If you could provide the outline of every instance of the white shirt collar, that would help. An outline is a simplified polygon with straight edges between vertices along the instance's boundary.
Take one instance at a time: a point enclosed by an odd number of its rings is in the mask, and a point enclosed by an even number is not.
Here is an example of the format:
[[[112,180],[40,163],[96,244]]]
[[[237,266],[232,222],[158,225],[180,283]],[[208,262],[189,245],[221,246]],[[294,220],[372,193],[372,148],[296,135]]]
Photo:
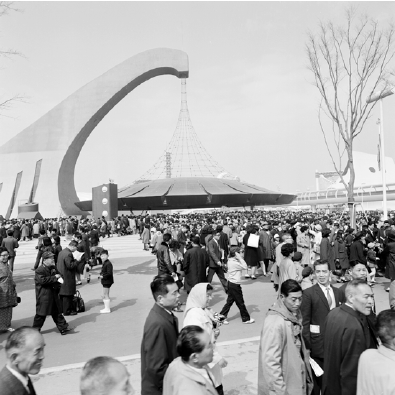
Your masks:
[[[21,374],[12,368],[7,364],[6,366],[7,368],[10,372],[12,374],[21,382],[28,391],[29,392],[30,392],[28,388],[28,376],[26,377]]]

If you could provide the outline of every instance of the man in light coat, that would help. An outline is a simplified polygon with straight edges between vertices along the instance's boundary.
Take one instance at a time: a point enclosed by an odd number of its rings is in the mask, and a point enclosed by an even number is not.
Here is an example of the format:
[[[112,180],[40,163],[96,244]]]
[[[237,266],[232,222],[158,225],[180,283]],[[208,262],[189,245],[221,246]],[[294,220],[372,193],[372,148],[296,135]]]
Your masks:
[[[305,347],[302,335],[302,319],[300,311],[300,306],[302,298],[302,290],[300,286],[295,280],[290,279],[281,284],[279,299],[269,310],[264,321],[260,342],[258,372],[258,395],[282,395],[286,394],[299,395],[309,395],[313,388],[311,371],[308,351]]]
[[[373,349],[366,350],[361,354],[358,365],[357,391],[357,395],[393,395],[395,390],[395,310],[384,310],[377,316],[376,329],[379,337],[382,343],[377,350]]]
[[[216,395],[218,394],[212,383],[212,378],[209,373],[205,368],[213,359],[213,345],[209,335],[201,326],[190,325],[181,330],[177,343],[177,351],[180,356],[172,362],[166,372],[163,389],[163,395],[183,395],[187,394],[200,395]]]

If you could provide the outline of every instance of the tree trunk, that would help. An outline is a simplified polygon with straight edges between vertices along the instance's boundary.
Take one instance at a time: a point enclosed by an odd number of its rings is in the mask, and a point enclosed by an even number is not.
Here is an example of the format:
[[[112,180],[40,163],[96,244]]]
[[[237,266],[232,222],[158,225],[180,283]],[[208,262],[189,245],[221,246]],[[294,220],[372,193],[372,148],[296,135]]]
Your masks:
[[[355,229],[356,228],[355,207],[354,191],[355,175],[355,171],[353,163],[352,142],[351,142],[349,146],[348,153],[349,163],[348,163],[350,175],[350,177],[348,185],[348,205],[350,217],[350,226]]]

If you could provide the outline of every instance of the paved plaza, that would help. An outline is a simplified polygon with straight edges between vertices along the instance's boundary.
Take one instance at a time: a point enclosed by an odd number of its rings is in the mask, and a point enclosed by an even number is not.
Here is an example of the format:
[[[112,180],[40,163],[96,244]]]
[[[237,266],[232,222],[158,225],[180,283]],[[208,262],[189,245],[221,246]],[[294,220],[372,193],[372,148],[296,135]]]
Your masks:
[[[138,236],[134,236],[114,237],[102,241],[102,246],[109,250],[111,260],[114,266],[114,284],[110,291],[112,314],[100,314],[99,310],[103,308],[101,297],[102,288],[98,278],[100,267],[93,270],[91,284],[84,281],[82,286],[78,286],[86,305],[86,312],[66,319],[76,330],[62,337],[49,316],[42,330],[46,344],[44,367],[39,375],[33,378],[37,395],[79,395],[79,379],[82,366],[90,358],[101,355],[117,357],[125,363],[131,375],[131,382],[137,394],[140,393],[140,347],[145,319],[154,302],[148,285],[156,274],[156,259],[151,253],[144,251]],[[228,360],[229,364],[224,370],[224,387],[227,395],[242,395],[256,394],[259,339],[260,332],[265,314],[270,306],[277,298],[269,278],[261,276],[256,280],[243,280],[242,285],[247,308],[256,323],[249,325],[242,324],[237,307],[233,306],[228,318],[230,325],[222,326],[218,345],[220,353]],[[18,293],[22,300],[21,304],[13,310],[13,319],[12,324],[14,328],[24,325],[32,326],[35,309],[34,276],[32,269],[37,251],[34,247],[37,241],[20,242],[14,273]],[[385,290],[390,280],[378,278],[379,283],[374,287],[377,311],[388,308],[388,295]],[[219,312],[226,300],[226,296],[217,278],[213,277],[215,289],[212,304],[213,309]],[[4,346],[7,334],[0,334],[0,366],[5,364]],[[176,313],[181,326],[183,313]],[[185,302],[186,294],[182,292],[181,300]],[[62,239],[63,248],[68,244]]]

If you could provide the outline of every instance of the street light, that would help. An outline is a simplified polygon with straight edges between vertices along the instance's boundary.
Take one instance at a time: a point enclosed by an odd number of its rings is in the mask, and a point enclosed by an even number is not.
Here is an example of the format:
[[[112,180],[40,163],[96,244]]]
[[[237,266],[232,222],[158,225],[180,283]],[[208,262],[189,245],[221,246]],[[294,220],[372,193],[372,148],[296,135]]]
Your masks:
[[[384,134],[383,121],[383,110],[382,99],[393,94],[394,94],[394,89],[386,89],[388,90],[383,90],[375,93],[366,99],[366,103],[371,103],[379,101],[380,105],[380,142],[381,148],[380,152],[381,162],[382,180],[383,188],[383,212],[384,220],[388,219],[387,214],[387,208],[386,185],[386,177],[385,154]]]

